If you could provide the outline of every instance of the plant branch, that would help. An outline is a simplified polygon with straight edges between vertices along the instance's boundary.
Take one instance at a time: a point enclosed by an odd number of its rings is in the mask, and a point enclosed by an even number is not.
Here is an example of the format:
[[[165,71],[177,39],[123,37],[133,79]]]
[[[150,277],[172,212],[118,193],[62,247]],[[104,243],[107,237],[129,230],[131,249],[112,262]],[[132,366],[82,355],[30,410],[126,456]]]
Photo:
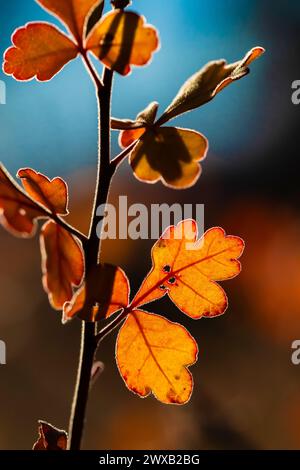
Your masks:
[[[85,49],[81,49],[80,52],[84,63],[92,79],[93,80],[97,90],[98,90],[103,87],[103,84],[96,70],[90,60],[87,52]]]
[[[53,220],[59,225],[67,231],[75,236],[82,242],[84,248],[86,246],[88,239],[88,237],[80,231],[75,228],[65,221],[62,218],[55,214],[52,214],[48,216]]]
[[[101,242],[97,235],[96,228],[98,222],[96,216],[97,207],[102,204],[106,204],[109,192],[111,180],[114,173],[113,167],[110,164],[110,119],[111,93],[113,77],[113,72],[105,68],[103,75],[102,82],[95,81],[98,101],[99,121],[99,152],[97,176],[94,203],[90,227],[89,237],[85,246],[86,274],[99,262],[100,254],[99,256]],[[78,371],[71,413],[69,428],[69,437],[68,448],[71,450],[79,450],[81,445],[91,378],[91,372],[97,345],[96,338],[96,323],[82,322],[82,332],[80,353]]]
[[[133,149],[137,143],[137,140],[136,140],[126,148],[118,155],[111,161],[111,166],[113,169],[113,171],[115,171],[125,158]]]

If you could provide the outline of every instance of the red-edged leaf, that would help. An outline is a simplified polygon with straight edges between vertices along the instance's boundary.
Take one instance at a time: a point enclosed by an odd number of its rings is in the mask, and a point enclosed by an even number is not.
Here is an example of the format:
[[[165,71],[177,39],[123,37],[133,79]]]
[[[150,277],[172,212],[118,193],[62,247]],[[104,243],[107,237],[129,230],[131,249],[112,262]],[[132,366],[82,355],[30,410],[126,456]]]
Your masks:
[[[84,258],[81,246],[74,236],[72,235],[53,221],[49,221],[42,227],[41,234],[41,246],[42,260],[43,282],[44,287],[49,296],[49,300],[53,308],[58,310],[62,309],[64,303],[71,300],[73,295],[73,286],[79,286],[81,282],[84,272]]]
[[[130,153],[129,158],[130,164],[137,179],[150,183],[155,183],[161,180],[164,185],[177,189],[182,189],[190,187],[195,184],[201,173],[201,167],[199,162],[205,159],[208,149],[208,142],[205,136],[198,132],[187,129],[176,128],[172,127],[162,127],[160,128],[150,128],[141,136],[139,141]],[[125,137],[123,133],[123,142]]]
[[[85,34],[85,30],[89,17],[92,12],[98,5],[103,3],[103,0],[36,0],[40,5],[52,14],[59,18],[66,26],[73,35],[79,44],[81,44]]]
[[[117,10],[105,15],[97,25],[92,30],[87,39],[86,47],[109,68],[118,72],[123,75],[127,75],[131,70],[131,65],[141,66],[147,64],[151,59],[154,52],[158,49],[159,41],[157,31],[153,27],[146,24],[144,18],[132,12]]]
[[[23,81],[29,80],[35,77],[40,81],[45,81],[49,80],[63,68],[68,62],[76,57],[78,53],[78,48],[69,38],[55,27],[47,23],[36,22],[38,23],[30,23],[16,30],[12,37],[13,46],[6,50],[4,57],[3,71],[8,75],[12,75],[15,79]]]
[[[33,450],[39,450],[45,451],[49,450],[54,451],[66,450],[67,446],[67,433],[63,430],[61,430],[46,422],[40,420],[38,429],[39,433],[39,437],[33,446]]]
[[[96,321],[108,317],[120,309],[127,307],[129,300],[129,296],[130,290],[128,278],[122,269],[108,264],[101,264],[90,271],[86,281],[74,295],[71,301],[64,305],[63,314],[63,321],[64,323],[76,316],[86,321]]]
[[[36,221],[38,218],[47,216],[44,210],[29,197],[24,192],[14,180],[2,164],[0,164],[0,222],[6,229],[15,235],[25,237],[29,237],[34,235],[36,227]]]
[[[197,236],[198,231],[196,221],[186,220],[175,226],[169,227],[155,244],[152,250],[153,267],[143,283],[133,302],[133,307],[137,307],[161,297],[167,293],[171,299],[182,312],[193,318],[197,319],[203,316],[212,317],[224,313],[227,307],[227,297],[223,289],[215,282],[232,278],[239,274],[241,267],[238,259],[242,254],[244,247],[243,240],[235,236],[226,236],[223,228],[217,227],[208,230],[198,241]]]
[[[116,359],[120,373],[129,389],[142,397],[146,397],[152,392],[159,401],[169,404],[184,404],[189,400],[193,387],[193,378],[187,367],[193,364],[197,359],[198,347],[194,339],[185,328],[158,315],[152,314],[139,310],[134,310],[127,318],[119,332],[116,349]]]
[[[52,213],[62,215],[67,215],[68,213],[67,207],[68,203],[68,189],[64,180],[59,177],[53,178],[52,180],[40,173],[30,168],[25,168],[19,170],[17,175],[22,181],[25,190],[33,199],[44,206],[52,212]]]

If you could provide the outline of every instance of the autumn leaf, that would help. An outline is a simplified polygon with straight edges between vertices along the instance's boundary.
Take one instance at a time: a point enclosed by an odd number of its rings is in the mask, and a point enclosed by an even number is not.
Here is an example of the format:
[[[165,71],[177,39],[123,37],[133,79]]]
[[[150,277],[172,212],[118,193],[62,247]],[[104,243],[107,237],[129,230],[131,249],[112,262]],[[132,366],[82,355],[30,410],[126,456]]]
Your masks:
[[[203,105],[214,98],[219,92],[231,83],[243,77],[249,73],[248,66],[265,52],[264,48],[260,47],[255,47],[248,52],[243,59],[235,63],[229,64],[224,60],[219,60],[210,62],[199,71],[186,81],[179,91],[177,95],[170,105],[163,114],[158,121],[160,125],[181,114]]]
[[[123,75],[127,75],[131,70],[131,65],[141,66],[147,64],[151,59],[153,53],[158,49],[159,43],[158,34],[154,27],[147,25],[143,17],[131,12],[116,10],[105,15],[101,20],[92,30],[87,38],[86,49],[90,51],[109,68],[118,72]]]
[[[103,318],[107,318],[118,310],[127,307],[129,300],[129,294],[130,290],[128,278],[122,269],[108,264],[100,264],[90,271],[87,277],[86,281],[74,295],[71,301],[65,304],[63,310],[63,324],[70,320],[76,315],[83,320],[88,321],[98,321]]]
[[[143,135],[147,128],[153,126],[154,124],[158,109],[158,102],[152,102],[143,111],[138,114],[135,121],[125,120],[112,119],[111,126],[112,129],[124,129],[124,132],[121,132],[119,136],[119,142],[120,146],[124,148],[128,147],[132,143]]]
[[[64,65],[77,56],[78,52],[77,46],[64,34],[55,27],[47,23],[38,22],[36,23],[30,23],[16,30],[12,37],[13,46],[6,50],[4,57],[3,71],[18,80],[29,80],[35,77],[40,81],[45,81],[49,80],[57,73],[61,70]]]
[[[57,177],[51,180],[42,174],[35,171],[35,170],[29,168],[25,168],[18,171],[17,175],[21,180],[24,188],[28,195],[30,195],[33,199],[47,208],[52,214],[67,215],[68,213],[67,207],[68,203],[68,188],[63,178]]]
[[[116,349],[116,359],[120,373],[129,389],[144,398],[152,392],[159,401],[169,404],[184,404],[189,400],[193,387],[193,379],[187,368],[197,360],[198,347],[194,339],[183,326],[172,322],[158,315],[152,314],[139,310],[134,310],[127,318],[119,332]]]
[[[1,163],[0,165],[0,221],[5,228],[16,236],[29,237],[34,235],[36,228],[36,219],[43,217],[48,217],[44,210],[29,197],[25,193],[13,179],[9,173]]]
[[[198,241],[197,236],[198,231],[196,222],[192,220],[185,220],[174,226],[169,227],[155,244],[152,250],[152,260],[153,266],[132,303],[133,309],[168,294],[170,298],[183,313],[195,319],[206,317],[213,317],[224,313],[227,307],[227,297],[223,289],[214,281],[221,281],[232,278],[239,274],[241,267],[238,259],[244,250],[244,241],[238,237],[226,235],[221,227],[210,228]]]
[[[103,9],[103,0],[37,0],[38,3],[49,12],[53,14],[61,20],[73,35],[79,45],[81,44],[85,34],[85,30],[89,17],[94,10],[101,4]]]
[[[51,451],[55,451],[66,450],[67,446],[67,433],[63,430],[61,430],[46,422],[40,420],[39,423],[39,429],[38,427],[39,436],[38,440],[34,443],[33,450],[44,451],[50,450]]]
[[[199,162],[205,158],[208,150],[208,141],[203,135],[195,131],[185,129],[169,127],[155,128],[155,127],[147,130],[140,138],[137,144],[130,154],[129,159],[130,164],[137,179],[151,183],[155,183],[160,180],[167,186],[177,189],[181,189],[189,187],[193,185],[201,174],[201,168]]]
[[[84,272],[84,260],[81,247],[75,237],[53,221],[49,221],[42,227],[40,240],[41,244],[43,283],[45,289],[48,294],[50,302],[53,308],[58,310],[62,309],[64,303],[71,300],[73,295],[73,286],[79,286],[81,282]]]

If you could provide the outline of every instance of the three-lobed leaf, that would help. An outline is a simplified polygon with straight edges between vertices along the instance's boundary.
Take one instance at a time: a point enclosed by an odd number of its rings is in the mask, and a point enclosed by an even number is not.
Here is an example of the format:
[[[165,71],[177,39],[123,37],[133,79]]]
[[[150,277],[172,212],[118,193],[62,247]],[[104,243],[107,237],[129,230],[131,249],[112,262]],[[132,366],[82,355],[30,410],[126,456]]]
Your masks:
[[[147,131],[142,134],[137,144],[130,153],[129,160],[130,164],[137,179],[150,183],[155,183],[160,180],[167,186],[177,189],[182,189],[187,188],[195,184],[201,173],[201,167],[199,163],[205,158],[208,150],[208,142],[204,135],[198,132],[186,129],[171,127],[150,127]],[[141,130],[135,130],[137,136]],[[133,131],[124,131],[133,133]]]
[[[47,23],[30,23],[16,30],[12,37],[13,46],[6,50],[4,57],[3,70],[6,74],[11,75],[16,79],[24,81],[29,80],[35,77],[38,81],[48,81],[62,69],[68,62],[76,57],[78,53],[78,48],[69,38],[55,27]]]
[[[140,306],[159,298],[167,294],[180,310],[187,315],[195,319],[206,317],[213,317],[224,313],[228,305],[227,297],[224,291],[216,281],[221,281],[232,278],[239,274],[241,268],[239,260],[244,248],[244,243],[241,238],[234,236],[227,236],[221,227],[210,228],[201,238],[197,239],[197,224],[192,220],[184,220],[176,226],[170,226],[152,248],[152,257],[153,267],[143,283],[133,302],[133,306]]]
[[[129,389],[144,398],[152,392],[159,401],[169,404],[184,404],[189,400],[193,387],[193,381],[192,376],[187,367],[193,364],[197,359],[198,348],[195,340],[183,326],[172,322],[158,315],[149,313],[139,310],[134,310],[127,318],[118,335],[116,350],[116,359],[120,373]]]
[[[132,12],[128,12],[120,10],[116,10],[105,15],[95,26],[87,37],[86,48],[90,51],[109,68],[118,72],[122,75],[127,75],[131,70],[131,65],[139,66],[146,65],[150,60],[154,52],[158,49],[159,43],[158,35],[156,29],[146,24],[144,18]]]

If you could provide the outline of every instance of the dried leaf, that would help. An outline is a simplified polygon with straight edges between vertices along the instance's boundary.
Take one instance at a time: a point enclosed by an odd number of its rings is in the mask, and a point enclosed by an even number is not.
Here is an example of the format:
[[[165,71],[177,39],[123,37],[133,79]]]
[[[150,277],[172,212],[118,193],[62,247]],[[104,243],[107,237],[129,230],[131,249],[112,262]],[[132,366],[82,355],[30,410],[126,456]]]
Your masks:
[[[74,236],[61,227],[53,221],[48,221],[42,228],[40,237],[41,245],[43,280],[44,288],[48,294],[50,303],[54,309],[62,309],[64,303],[71,300],[73,295],[73,286],[79,286],[81,282],[84,272],[84,259],[81,247],[79,243]]]
[[[160,316],[135,309],[128,317],[119,332],[116,349],[116,359],[120,373],[129,389],[144,398],[152,392],[159,401],[169,404],[184,404],[189,400],[193,387],[193,379],[187,368],[197,360],[198,347],[194,339],[183,326],[172,322]]]
[[[71,301],[65,304],[63,310],[63,324],[76,316],[86,321],[98,321],[111,315],[121,309],[127,307],[129,300],[129,294],[130,290],[128,278],[122,269],[108,264],[101,264],[91,270],[87,277],[86,281],[74,295]]]
[[[169,127],[155,128],[150,128],[141,136],[139,141],[130,154],[129,160],[135,175],[138,179],[150,183],[154,183],[160,180],[166,185],[178,189],[182,189],[192,186],[196,181],[200,175],[201,169],[199,162],[205,158],[208,148],[208,141],[203,135],[195,131],[184,129]],[[123,144],[127,144],[132,140],[134,132],[136,138],[142,131],[140,128],[139,131],[125,131],[123,134]]]
[[[4,57],[3,71],[18,80],[29,80],[35,77],[40,81],[45,81],[49,80],[57,73],[61,70],[63,66],[76,57],[78,53],[78,48],[69,38],[55,27],[47,23],[30,23],[14,31],[12,38],[13,46],[6,50]]]
[[[170,226],[152,248],[152,258],[153,266],[132,303],[133,307],[138,307],[168,294],[170,298],[183,313],[195,319],[201,318],[202,316],[211,317],[223,314],[227,307],[227,297],[224,291],[215,281],[220,281],[232,278],[239,274],[241,267],[238,259],[244,250],[244,241],[238,237],[232,236],[226,236],[224,231],[221,227],[210,228],[198,241],[197,236],[198,231],[196,222],[192,220],[186,220],[175,226]]]
[[[46,422],[40,420],[38,429],[39,433],[39,437],[37,441],[33,446],[33,450],[37,450],[48,451],[46,450],[54,451],[67,450],[67,433],[63,430],[61,430]]]
[[[36,220],[41,217],[45,217],[45,211],[29,197],[24,192],[17,184],[2,164],[0,164],[0,222],[6,229],[15,235],[25,237],[29,237],[34,235],[36,228]]]
[[[17,174],[19,178],[21,178],[23,186],[28,195],[33,199],[51,211],[52,213],[62,215],[67,215],[68,213],[67,207],[68,203],[68,188],[63,178],[57,177],[51,180],[42,174],[35,171],[35,170],[29,168],[19,169]]]
[[[89,18],[92,12],[99,6],[103,8],[104,0],[36,0],[40,5],[49,12],[59,18],[66,26],[80,45],[85,35],[85,29]]]
[[[188,79],[179,91],[177,95],[170,105],[159,119],[159,124],[164,123],[177,116],[203,105],[215,97],[220,91],[231,83],[243,77],[249,73],[248,65],[263,54],[265,50],[261,47],[255,47],[249,51],[243,59],[235,63],[229,64],[224,60],[219,60],[210,62],[206,65],[198,72]]]
[[[146,65],[150,60],[153,54],[158,48],[159,42],[157,32],[154,27],[145,24],[144,18],[132,12],[117,10],[105,15],[97,25],[92,30],[87,39],[86,47],[109,68],[118,72],[123,75],[127,75],[131,69],[130,65],[135,65],[139,66]]]

